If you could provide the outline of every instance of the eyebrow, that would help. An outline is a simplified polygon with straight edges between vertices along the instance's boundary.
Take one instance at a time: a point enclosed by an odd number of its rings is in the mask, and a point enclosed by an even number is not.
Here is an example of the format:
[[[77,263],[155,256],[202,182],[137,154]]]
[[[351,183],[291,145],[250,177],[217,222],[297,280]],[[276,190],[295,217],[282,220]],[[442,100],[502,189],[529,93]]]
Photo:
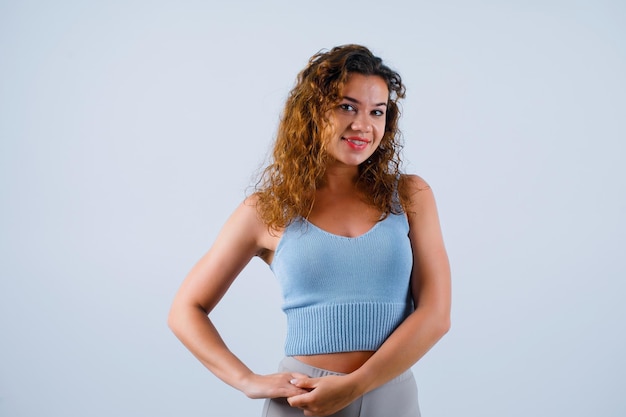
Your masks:
[[[356,104],[361,104],[360,101],[354,98],[347,96],[343,96],[343,99],[352,102]],[[386,107],[388,103],[386,102],[382,102],[374,105],[374,107],[384,106]]]

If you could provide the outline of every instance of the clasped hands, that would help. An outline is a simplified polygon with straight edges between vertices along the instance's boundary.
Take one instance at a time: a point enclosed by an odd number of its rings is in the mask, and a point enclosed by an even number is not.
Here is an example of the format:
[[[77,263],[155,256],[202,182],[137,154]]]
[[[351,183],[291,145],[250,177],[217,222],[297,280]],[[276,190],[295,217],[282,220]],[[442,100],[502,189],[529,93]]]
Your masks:
[[[305,416],[317,416],[321,417],[330,415],[344,408],[363,394],[358,391],[357,386],[352,380],[349,375],[330,375],[316,378],[312,378],[303,375],[295,378],[290,381],[295,387],[306,390],[307,392],[288,397],[287,400],[291,406],[299,408],[303,410]]]
[[[246,380],[243,387],[244,393],[250,398],[287,398],[288,403],[293,407],[302,409],[305,416],[311,416],[322,417],[330,415],[346,407],[364,393],[358,389],[352,375],[330,375],[316,378],[312,378],[304,374],[293,372],[265,375],[252,374]]]

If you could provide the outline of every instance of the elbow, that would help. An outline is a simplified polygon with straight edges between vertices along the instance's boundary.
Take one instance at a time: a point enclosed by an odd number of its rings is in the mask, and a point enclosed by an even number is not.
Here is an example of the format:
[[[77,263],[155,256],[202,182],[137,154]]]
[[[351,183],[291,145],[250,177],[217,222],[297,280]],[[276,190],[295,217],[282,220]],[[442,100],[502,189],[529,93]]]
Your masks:
[[[442,337],[449,332],[449,331],[451,327],[451,321],[449,316],[446,318],[441,320],[440,323],[440,327],[439,329],[441,336]]]
[[[167,318],[167,325],[170,330],[174,333],[176,333],[177,323],[178,323],[176,314],[175,313],[173,307],[172,307],[169,312]]]
[[[167,319],[167,325],[172,332],[177,336],[179,335],[183,321],[182,317],[182,313],[179,308],[177,308],[176,304],[173,304],[168,314]]]
[[[175,301],[171,307],[167,319],[167,325],[172,332],[180,339],[183,335],[187,333],[192,325],[197,322],[200,317],[204,317],[206,319],[208,313],[201,306],[189,304],[185,302]]]

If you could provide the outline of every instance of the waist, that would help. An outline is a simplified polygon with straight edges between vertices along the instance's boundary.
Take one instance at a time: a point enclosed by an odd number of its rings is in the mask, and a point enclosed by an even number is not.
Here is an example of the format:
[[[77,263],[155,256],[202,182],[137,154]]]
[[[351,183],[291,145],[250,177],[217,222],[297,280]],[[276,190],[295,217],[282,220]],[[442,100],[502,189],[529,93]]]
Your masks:
[[[374,353],[374,351],[355,351],[353,352],[345,352],[325,354],[309,355],[302,355],[294,356],[294,358],[310,366],[328,370],[333,372],[345,374],[353,372],[362,366]]]
[[[287,356],[282,360],[279,368],[280,372],[296,372],[301,373],[313,378],[317,378],[332,375],[344,375],[345,373],[330,370],[314,366],[303,362],[296,357],[291,357]],[[394,384],[412,379],[413,379],[413,374],[411,368],[410,368],[405,371],[385,384],[386,385]]]
[[[287,317],[287,336],[285,346],[285,355],[290,356],[324,356],[328,354],[373,351],[377,350],[386,339],[395,329],[410,313],[412,309],[412,305],[408,303],[350,303],[312,306],[285,310]]]

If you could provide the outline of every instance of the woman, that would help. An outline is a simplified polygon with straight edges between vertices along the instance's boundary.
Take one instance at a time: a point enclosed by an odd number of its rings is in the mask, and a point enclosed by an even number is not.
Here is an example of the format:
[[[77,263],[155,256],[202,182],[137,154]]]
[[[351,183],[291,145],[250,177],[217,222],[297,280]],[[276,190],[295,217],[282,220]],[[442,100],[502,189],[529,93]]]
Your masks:
[[[313,56],[289,95],[279,127],[271,164],[267,167],[255,193],[246,199],[229,218],[209,252],[199,261],[186,278],[174,300],[168,322],[175,334],[212,373],[250,398],[266,398],[264,416],[374,416],[419,417],[416,386],[410,368],[448,331],[450,306],[450,271],[432,191],[422,178],[399,173],[398,100],[405,96],[400,76],[363,46],[345,45]],[[254,255],[268,263],[281,284],[288,327],[285,357],[277,374],[256,375],[227,348],[208,316],[234,280]]]

